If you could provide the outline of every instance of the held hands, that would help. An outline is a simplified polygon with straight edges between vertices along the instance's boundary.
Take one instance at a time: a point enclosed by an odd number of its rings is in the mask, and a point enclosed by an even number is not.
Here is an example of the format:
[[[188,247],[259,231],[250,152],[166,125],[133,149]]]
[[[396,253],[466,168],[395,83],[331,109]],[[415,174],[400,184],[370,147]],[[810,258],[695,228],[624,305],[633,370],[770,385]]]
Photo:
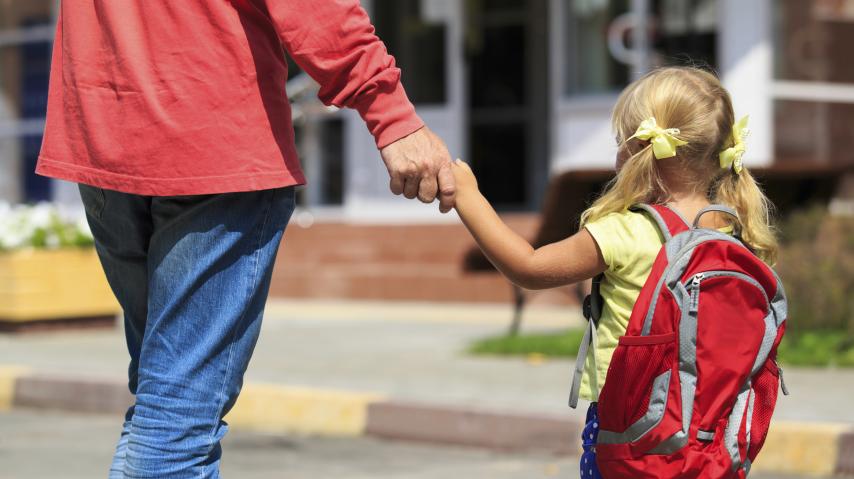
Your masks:
[[[452,165],[452,169],[457,190],[457,201],[462,196],[466,196],[478,191],[478,187],[476,177],[468,164],[457,158]]]
[[[446,145],[439,137],[425,126],[409,135],[379,150],[390,175],[390,189],[396,195],[402,194],[409,199],[417,198],[424,203],[431,203],[438,195],[441,213],[447,213],[454,205],[456,192],[455,176],[452,172],[452,162]]]

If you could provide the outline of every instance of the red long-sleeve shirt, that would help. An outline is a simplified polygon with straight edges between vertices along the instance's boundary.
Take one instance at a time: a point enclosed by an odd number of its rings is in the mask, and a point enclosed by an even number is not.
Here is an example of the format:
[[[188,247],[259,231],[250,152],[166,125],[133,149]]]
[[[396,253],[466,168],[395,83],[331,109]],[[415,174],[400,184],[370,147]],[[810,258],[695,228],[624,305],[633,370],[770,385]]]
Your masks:
[[[399,72],[357,0],[63,0],[53,55],[46,129],[36,173],[134,194],[162,196],[248,191],[305,183],[294,145],[290,108],[285,90],[287,67],[284,50],[321,85],[319,96],[323,103],[358,109],[380,148],[424,126],[401,86]]]

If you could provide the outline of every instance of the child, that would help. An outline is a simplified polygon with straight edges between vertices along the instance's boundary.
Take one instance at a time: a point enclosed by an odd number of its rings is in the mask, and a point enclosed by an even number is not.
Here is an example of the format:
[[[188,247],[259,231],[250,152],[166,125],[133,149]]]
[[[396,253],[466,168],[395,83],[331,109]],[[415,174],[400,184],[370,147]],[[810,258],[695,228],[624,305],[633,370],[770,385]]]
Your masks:
[[[457,185],[456,208],[464,223],[491,262],[510,280],[526,289],[543,289],[574,283],[605,273],[600,289],[604,302],[597,330],[597,341],[587,358],[580,396],[591,401],[583,438],[584,451],[581,460],[581,478],[599,478],[594,449],[598,428],[596,401],[618,340],[625,332],[633,306],[663,243],[663,238],[654,222],[644,213],[629,211],[629,207],[637,203],[665,204],[686,218],[693,218],[703,208],[714,202],[730,205],[740,216],[742,240],[768,264],[774,261],[777,248],[775,236],[769,223],[769,202],[741,161],[746,133],[746,117],[736,124],[729,94],[714,75],[695,68],[671,67],[655,70],[628,86],[622,93],[614,109],[612,120],[617,142],[616,175],[599,198],[582,214],[580,231],[567,239],[536,249],[505,225],[478,190],[475,177],[467,165],[459,160],[453,164]],[[733,219],[723,215],[703,215],[700,226],[731,231]]]

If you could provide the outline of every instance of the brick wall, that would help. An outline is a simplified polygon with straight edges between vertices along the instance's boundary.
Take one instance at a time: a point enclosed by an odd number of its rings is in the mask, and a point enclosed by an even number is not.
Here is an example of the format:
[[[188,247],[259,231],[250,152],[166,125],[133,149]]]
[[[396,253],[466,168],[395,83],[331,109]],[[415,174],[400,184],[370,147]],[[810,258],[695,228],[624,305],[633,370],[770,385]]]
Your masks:
[[[495,272],[467,272],[463,270],[463,257],[475,244],[461,224],[417,225],[372,225],[337,223],[317,223],[306,229],[292,221],[286,232],[274,271],[271,295],[275,297],[296,298],[328,298],[341,299],[490,302],[509,302],[512,297],[510,284]],[[511,227],[527,238],[532,238],[538,225],[537,215],[517,214],[504,217]],[[531,294],[532,303],[571,304],[575,299],[564,290]]]

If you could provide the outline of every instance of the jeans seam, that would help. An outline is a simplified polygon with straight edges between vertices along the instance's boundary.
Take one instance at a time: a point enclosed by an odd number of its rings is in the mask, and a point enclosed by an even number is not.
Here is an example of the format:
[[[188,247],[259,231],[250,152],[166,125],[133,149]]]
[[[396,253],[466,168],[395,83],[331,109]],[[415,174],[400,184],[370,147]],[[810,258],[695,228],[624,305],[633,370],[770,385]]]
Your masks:
[[[228,379],[231,370],[234,348],[234,343],[237,330],[244,321],[249,308],[247,306],[242,313],[241,316],[235,324],[231,334],[228,356],[225,373],[219,392],[220,402],[216,412],[217,422],[212,427],[209,433],[209,447],[213,448],[214,440],[214,432],[219,425],[220,417],[226,401],[224,391],[228,383]],[[255,250],[253,257],[254,261],[252,279],[247,291],[247,297],[257,287],[259,259],[262,242],[269,223],[272,207],[275,195],[278,190],[271,190],[271,193],[264,216],[264,220],[260,229]],[[205,471],[201,469],[199,478],[203,477]]]
[[[99,220],[103,219],[103,215],[106,208],[106,192],[101,188],[96,188],[100,199],[100,203],[98,211],[96,216]]]

